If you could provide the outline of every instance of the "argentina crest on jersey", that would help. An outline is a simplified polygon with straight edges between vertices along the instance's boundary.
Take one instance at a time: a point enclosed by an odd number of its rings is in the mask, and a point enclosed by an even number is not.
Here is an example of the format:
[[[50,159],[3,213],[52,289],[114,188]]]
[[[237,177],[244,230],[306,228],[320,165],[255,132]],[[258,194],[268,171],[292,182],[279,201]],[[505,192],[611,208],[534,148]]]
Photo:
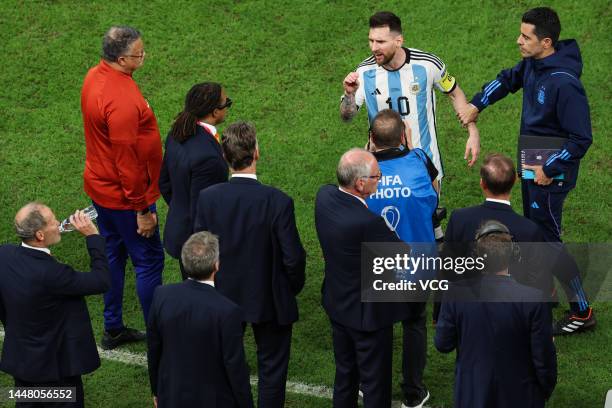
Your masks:
[[[421,88],[420,84],[416,80],[419,78],[415,78],[415,81],[411,83],[410,84],[409,88],[411,93],[414,95],[416,95],[420,92]]]
[[[545,87],[543,86],[541,86],[538,91],[537,96],[537,100],[539,104],[543,105],[545,101]]]

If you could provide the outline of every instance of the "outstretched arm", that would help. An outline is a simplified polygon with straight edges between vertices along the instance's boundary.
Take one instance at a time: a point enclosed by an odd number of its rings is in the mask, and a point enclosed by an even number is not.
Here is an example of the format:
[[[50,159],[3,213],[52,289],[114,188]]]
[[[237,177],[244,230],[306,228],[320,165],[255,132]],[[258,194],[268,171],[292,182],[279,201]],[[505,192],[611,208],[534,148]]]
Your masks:
[[[479,132],[474,121],[470,121],[466,126],[468,131],[468,138],[466,142],[466,146],[464,156],[464,160],[468,160],[469,156],[468,166],[472,167],[477,160],[480,150],[480,139]],[[457,85],[453,90],[447,94],[451,100],[454,109],[458,116],[460,116],[463,110],[468,106],[470,106],[464,93],[461,88]]]
[[[491,104],[493,104],[508,95],[508,93],[514,93],[523,87],[523,79],[525,67],[525,60],[521,60],[517,65],[511,68],[500,71],[495,80],[488,82],[483,85],[482,90],[473,97],[470,102],[456,110],[458,118],[464,126],[477,120],[479,113]]]

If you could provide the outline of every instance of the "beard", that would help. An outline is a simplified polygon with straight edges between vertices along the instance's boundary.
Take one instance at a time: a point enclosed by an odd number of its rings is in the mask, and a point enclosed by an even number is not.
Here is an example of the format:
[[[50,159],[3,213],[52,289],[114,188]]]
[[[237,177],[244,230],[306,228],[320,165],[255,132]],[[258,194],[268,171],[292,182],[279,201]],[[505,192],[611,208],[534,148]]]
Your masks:
[[[375,58],[377,65],[380,66],[388,65],[391,62],[395,55],[395,53],[394,53],[390,55],[381,54],[378,58],[376,54],[372,54]],[[382,60],[380,61],[379,62],[379,58],[382,57]]]

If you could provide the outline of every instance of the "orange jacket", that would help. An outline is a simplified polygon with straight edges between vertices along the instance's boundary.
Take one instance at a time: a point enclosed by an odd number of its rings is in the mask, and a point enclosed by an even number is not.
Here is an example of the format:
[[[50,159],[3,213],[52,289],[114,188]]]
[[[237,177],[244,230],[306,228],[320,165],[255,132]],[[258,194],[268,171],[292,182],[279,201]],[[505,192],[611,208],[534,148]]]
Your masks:
[[[86,146],[86,159],[84,173],[84,190],[93,201],[106,208],[141,210],[154,203],[160,196],[158,182],[162,160],[161,138],[155,116],[147,101],[143,97],[137,85],[130,75],[116,70],[103,60],[99,64],[91,69],[85,77],[81,95],[81,108],[83,117]]]

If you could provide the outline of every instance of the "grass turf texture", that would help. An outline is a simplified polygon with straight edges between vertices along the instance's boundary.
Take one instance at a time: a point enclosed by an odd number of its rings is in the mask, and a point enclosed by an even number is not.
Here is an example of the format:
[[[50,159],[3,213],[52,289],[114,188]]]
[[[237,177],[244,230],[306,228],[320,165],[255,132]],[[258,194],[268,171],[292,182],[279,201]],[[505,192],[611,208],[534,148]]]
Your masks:
[[[282,189],[294,198],[298,225],[308,255],[307,284],[299,298],[301,320],[295,326],[289,376],[291,380],[332,386],[334,369],[329,323],[319,303],[323,262],[313,223],[314,198],[319,185],[335,181],[335,167],[340,154],[349,148],[366,144],[367,125],[364,111],[349,125],[339,121],[338,106],[344,76],[368,55],[367,18],[381,8],[395,11],[403,20],[406,45],[438,54],[470,98],[486,80],[493,79],[500,68],[513,66],[520,58],[515,42],[522,12],[539,4],[525,0],[511,5],[506,2],[373,2],[325,1],[299,2],[271,1],[197,3],[193,2],[2,2],[0,9],[0,38],[3,45],[4,62],[0,77],[2,87],[0,131],[0,242],[15,242],[11,221],[18,208],[29,200],[39,200],[49,204],[59,218],[90,203],[81,188],[85,151],[80,110],[80,87],[88,69],[98,63],[102,34],[113,24],[130,24],[142,30],[147,56],[144,67],[133,75],[156,113],[163,139],[182,105],[185,94],[194,83],[209,80],[221,82],[235,103],[228,113],[227,124],[243,118],[256,124],[262,157],[257,170],[262,181]],[[601,242],[610,241],[610,157],[612,150],[605,127],[610,121],[610,30],[612,5],[604,0],[588,2],[566,1],[551,5],[558,11],[563,25],[562,38],[577,38],[586,65],[582,79],[590,100],[594,143],[582,163],[578,188],[569,195],[564,212],[565,242]],[[600,406],[612,381],[608,367],[611,336],[609,303],[596,303],[598,327],[593,333],[558,339],[559,382],[548,407]],[[481,202],[477,169],[468,169],[462,159],[466,133],[461,129],[446,98],[438,93],[437,125],[446,172],[442,202],[449,210]],[[146,369],[104,361],[102,368],[85,379],[88,406],[148,406],[151,402]],[[498,151],[514,157],[520,117],[521,92],[489,108],[479,119],[483,153]],[[452,406],[453,356],[438,354],[430,343],[425,380],[432,394],[430,404],[439,408]],[[69,233],[53,251],[57,258],[85,271],[89,266],[82,237]],[[126,324],[144,329],[130,268],[126,280],[124,314]],[[102,298],[98,295],[87,300],[98,340],[102,330]],[[289,394],[287,406],[330,406],[330,401]],[[179,281],[178,263],[167,256],[163,280],[167,283]],[[394,355],[394,399],[399,399],[400,353]],[[255,366],[253,338],[247,331],[246,347],[253,374]],[[161,199],[158,203],[162,227],[167,209]],[[517,187],[512,203],[520,209],[520,191]],[[131,351],[144,352],[143,344],[126,347]],[[0,383],[10,385],[10,377],[1,374]],[[399,351],[399,330],[394,344]]]

